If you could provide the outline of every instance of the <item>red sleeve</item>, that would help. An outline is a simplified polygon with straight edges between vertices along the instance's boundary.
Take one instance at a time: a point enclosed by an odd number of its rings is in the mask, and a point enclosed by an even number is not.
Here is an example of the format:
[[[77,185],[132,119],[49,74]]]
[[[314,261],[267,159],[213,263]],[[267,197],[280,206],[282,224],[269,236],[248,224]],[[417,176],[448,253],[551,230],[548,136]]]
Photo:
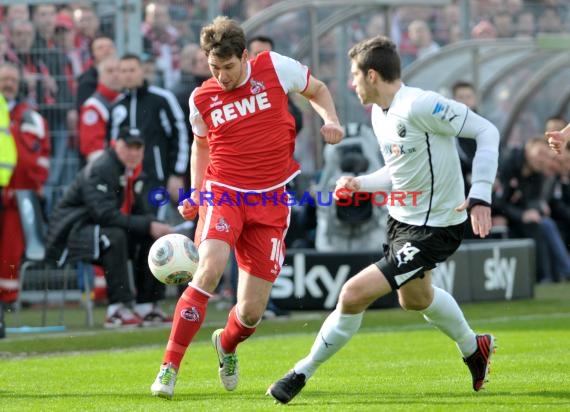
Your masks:
[[[101,118],[99,114],[93,107],[87,106],[83,106],[80,111],[79,122],[79,148],[82,155],[86,157],[91,153],[105,148],[105,140],[107,129],[105,121]]]

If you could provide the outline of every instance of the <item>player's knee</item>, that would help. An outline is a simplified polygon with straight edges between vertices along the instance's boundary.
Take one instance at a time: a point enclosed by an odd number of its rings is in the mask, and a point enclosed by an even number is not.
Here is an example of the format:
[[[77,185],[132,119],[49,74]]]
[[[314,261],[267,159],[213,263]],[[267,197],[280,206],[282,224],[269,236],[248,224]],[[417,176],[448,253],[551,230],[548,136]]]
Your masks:
[[[405,310],[410,311],[421,311],[425,309],[430,305],[431,301],[428,296],[399,296],[399,302],[400,306]]]
[[[260,321],[264,313],[264,309],[258,308],[253,308],[246,306],[238,306],[238,317],[240,321],[244,326],[249,327],[255,327]]]
[[[200,261],[200,263],[195,273],[193,283],[198,287],[208,292],[212,293],[216,288],[220,280],[224,270],[220,268],[219,265],[212,264],[205,262]]]
[[[342,310],[343,313],[359,313],[366,309],[366,303],[362,302],[362,297],[356,289],[345,286],[341,290],[339,297],[339,306]]]

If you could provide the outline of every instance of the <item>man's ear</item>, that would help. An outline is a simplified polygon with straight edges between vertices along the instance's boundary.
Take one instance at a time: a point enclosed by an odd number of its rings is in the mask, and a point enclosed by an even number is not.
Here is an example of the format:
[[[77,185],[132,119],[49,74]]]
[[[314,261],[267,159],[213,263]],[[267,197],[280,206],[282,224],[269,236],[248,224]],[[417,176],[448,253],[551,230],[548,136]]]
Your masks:
[[[244,50],[242,54],[242,61],[245,62],[249,59],[249,54],[247,50],[248,49],[244,49]]]
[[[374,70],[373,69],[369,69],[366,76],[367,76],[367,80],[371,83],[375,83],[378,79],[379,77],[378,73]]]

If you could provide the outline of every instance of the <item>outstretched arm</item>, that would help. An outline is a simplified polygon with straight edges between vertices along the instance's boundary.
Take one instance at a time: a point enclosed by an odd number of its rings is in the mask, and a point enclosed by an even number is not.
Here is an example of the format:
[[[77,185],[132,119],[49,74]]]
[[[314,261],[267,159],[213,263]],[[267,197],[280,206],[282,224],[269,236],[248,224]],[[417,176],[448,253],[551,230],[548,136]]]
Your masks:
[[[323,136],[326,143],[335,144],[341,141],[344,136],[344,130],[340,123],[336,113],[334,102],[327,86],[321,81],[310,75],[307,86],[301,94],[308,99],[315,110],[323,120],[324,124],[321,128],[321,133]]]

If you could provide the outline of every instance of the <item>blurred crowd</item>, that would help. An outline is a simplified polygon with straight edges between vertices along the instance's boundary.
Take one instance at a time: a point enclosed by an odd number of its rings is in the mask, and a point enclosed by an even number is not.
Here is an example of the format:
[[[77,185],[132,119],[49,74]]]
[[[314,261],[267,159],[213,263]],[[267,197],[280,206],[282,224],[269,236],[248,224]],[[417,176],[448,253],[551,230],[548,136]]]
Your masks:
[[[13,123],[11,132],[26,139],[26,144],[18,149],[30,152],[21,156],[9,190],[4,191],[2,201],[5,210],[15,207],[11,193],[16,189],[33,189],[43,200],[47,217],[81,168],[98,157],[125,121],[144,134],[157,134],[156,130],[139,118],[126,120],[113,108],[135,101],[141,87],[169,102],[154,125],[162,124],[161,133],[173,138],[170,146],[156,149],[147,144],[144,166],[157,185],[163,185],[176,200],[177,188],[187,186],[188,151],[191,145],[187,100],[192,90],[210,76],[207,60],[198,45],[199,30],[208,19],[211,5],[205,0],[174,0],[155,2],[144,0],[141,8],[143,52],[124,61],[117,53],[113,11],[107,3],[73,2],[59,5],[39,3],[33,6],[14,3],[0,8],[0,91],[9,103]],[[450,44],[466,39],[532,38],[539,33],[570,33],[570,7],[565,0],[473,0],[469,2],[468,32],[462,32],[460,0],[443,7],[409,6],[392,8],[388,13],[368,11],[350,20],[347,30],[351,44],[374,35],[389,35],[397,44],[405,66]],[[501,172],[497,181],[495,218],[508,236],[534,237],[539,245],[539,281],[556,281],[570,277],[570,232],[570,151],[556,158],[545,144],[541,135],[504,150]],[[270,37],[277,52],[305,61],[307,57],[299,55],[309,23],[308,13],[301,9],[278,17],[252,34]],[[332,29],[319,40],[319,77],[328,82],[332,92],[350,84],[338,84],[336,54],[339,47]],[[220,13],[243,22],[278,2],[274,0],[219,0]],[[315,207],[308,205],[297,213],[298,226],[291,231],[289,246],[315,247]],[[0,264],[0,290],[8,290],[3,300],[12,301],[19,258],[23,249],[23,240],[20,235],[21,246],[3,254]],[[304,171],[317,180],[319,173],[314,155],[314,140],[309,126],[299,132],[297,155]],[[569,120],[558,113],[552,113],[545,130],[560,128]],[[18,214],[14,211],[0,223],[4,232],[2,249],[14,235],[5,222]],[[469,148],[464,148],[465,176],[469,178]],[[461,91],[476,95],[476,91],[467,83]],[[300,105],[300,120],[311,111]],[[321,19],[332,11],[318,8]],[[361,123],[369,123],[368,116],[364,113]],[[135,73],[140,64],[142,79]],[[476,110],[476,101],[469,106]]]

